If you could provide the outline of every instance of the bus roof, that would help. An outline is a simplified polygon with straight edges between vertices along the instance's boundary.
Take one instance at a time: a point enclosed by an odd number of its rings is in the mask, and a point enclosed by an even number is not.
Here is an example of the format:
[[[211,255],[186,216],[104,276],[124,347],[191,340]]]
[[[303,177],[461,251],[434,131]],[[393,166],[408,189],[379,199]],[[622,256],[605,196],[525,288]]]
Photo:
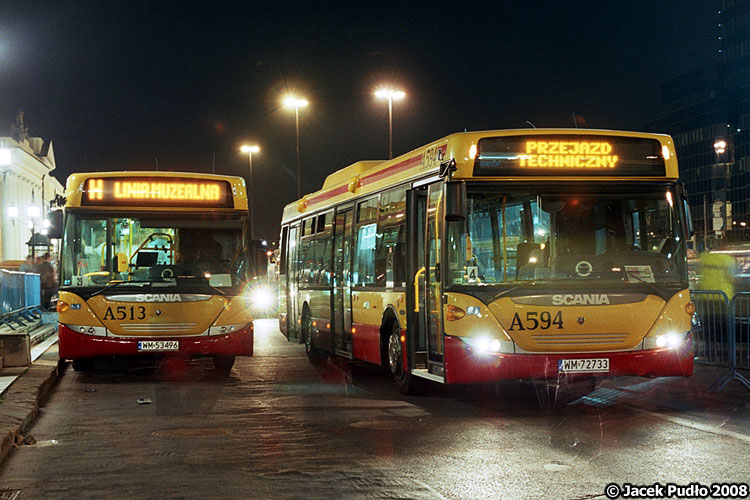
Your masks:
[[[67,208],[106,209],[120,209],[127,208],[153,210],[210,210],[223,209],[247,211],[248,207],[245,182],[243,177],[190,172],[122,171],[75,173],[67,177],[65,195]],[[147,196],[127,196],[123,199],[114,200],[114,197],[99,197],[99,201],[93,202],[84,200],[84,194],[91,185],[86,183],[91,180],[104,182],[110,189],[114,183],[149,183],[154,187],[149,189]],[[210,188],[215,189],[216,201],[201,193],[200,188],[206,189]],[[173,190],[171,194],[167,192],[168,188]],[[145,193],[142,189],[138,193]]]
[[[292,220],[323,208],[407,182],[440,174],[441,166],[451,164],[451,178],[457,180],[475,179],[516,181],[555,182],[574,179],[589,182],[676,180],[679,176],[673,140],[670,135],[598,129],[506,129],[455,133],[403,154],[391,160],[360,161],[329,174],[321,188],[284,207],[282,222]],[[538,169],[531,175],[529,170],[505,167],[496,169],[495,176],[492,168],[478,169],[478,159],[471,155],[484,139],[493,140],[508,151],[525,139],[528,144],[543,144],[545,148],[569,147],[561,156],[569,159],[574,156],[571,146],[585,144],[591,146],[590,155],[604,167],[596,172],[587,169],[575,171],[548,168],[541,176]],[[619,160],[608,141],[626,143],[648,142],[659,148],[659,154],[668,153],[661,162],[661,171],[631,169],[627,174],[614,168],[614,162]],[[502,162],[510,158],[507,154],[491,157]],[[525,154],[516,152],[512,159],[516,160]],[[612,168],[603,175],[601,170],[610,166],[608,160]],[[626,148],[629,144],[614,144]]]

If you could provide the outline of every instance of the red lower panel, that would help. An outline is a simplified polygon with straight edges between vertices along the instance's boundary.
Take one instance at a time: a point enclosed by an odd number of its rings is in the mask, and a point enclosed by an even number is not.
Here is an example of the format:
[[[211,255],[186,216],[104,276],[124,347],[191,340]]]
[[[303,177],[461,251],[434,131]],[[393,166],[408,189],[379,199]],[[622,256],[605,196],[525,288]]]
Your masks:
[[[512,354],[488,355],[475,352],[458,337],[445,336],[445,374],[447,383],[470,383],[489,382],[507,379],[558,379],[558,359],[609,358],[610,370],[608,374],[571,374],[567,377],[585,378],[595,376],[615,376],[626,375],[649,376],[690,376],[693,372],[693,357],[692,338],[679,348],[609,353],[559,354]]]
[[[359,324],[352,324],[355,330],[352,336],[353,348],[353,358],[356,359],[370,362],[376,364],[381,364],[380,341],[380,330],[379,326]]]
[[[169,338],[161,337],[143,337],[133,338],[92,336],[79,333],[72,330],[64,325],[59,324],[59,354],[61,359],[74,359],[113,355],[172,354],[199,355],[236,355],[253,356],[253,345],[254,329],[252,324],[241,330],[227,334],[210,336]],[[137,343],[142,340],[179,340],[179,351],[148,353],[138,352]]]

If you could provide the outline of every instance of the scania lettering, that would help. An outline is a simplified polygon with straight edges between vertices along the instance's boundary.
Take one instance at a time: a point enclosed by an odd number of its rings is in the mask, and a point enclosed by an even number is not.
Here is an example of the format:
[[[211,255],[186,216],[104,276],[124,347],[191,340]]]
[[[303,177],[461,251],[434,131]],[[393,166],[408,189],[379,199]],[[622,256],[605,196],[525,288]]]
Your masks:
[[[181,294],[139,294],[134,296],[134,300],[137,302],[182,302]]]
[[[605,294],[599,294],[595,295],[552,295],[552,301],[553,305],[593,305],[610,304],[609,297]]]

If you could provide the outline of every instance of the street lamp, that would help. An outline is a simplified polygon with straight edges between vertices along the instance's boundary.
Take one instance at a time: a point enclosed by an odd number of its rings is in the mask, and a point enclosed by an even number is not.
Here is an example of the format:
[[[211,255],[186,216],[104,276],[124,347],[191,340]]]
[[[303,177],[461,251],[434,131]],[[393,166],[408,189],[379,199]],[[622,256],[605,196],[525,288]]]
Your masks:
[[[308,106],[308,101],[305,99],[301,99],[291,95],[284,98],[283,102],[284,106],[290,109],[294,108],[295,112],[296,130],[296,146],[297,176],[297,199],[299,199],[301,195],[300,186],[300,164],[299,141],[299,108]]]
[[[0,166],[9,166],[11,163],[12,158],[11,157],[11,150],[3,147],[0,147]]]
[[[253,240],[254,238],[254,219],[253,196],[252,164],[252,153],[258,153],[260,150],[259,146],[255,145],[241,145],[241,152],[248,154],[249,164],[249,180],[248,193],[250,205],[250,239]]]
[[[405,98],[405,92],[400,90],[396,90],[389,88],[381,88],[374,93],[377,98],[384,98],[388,99],[389,113],[389,159],[393,159],[392,146],[392,104],[393,100],[399,100]]]
[[[724,174],[722,196],[723,200],[723,229],[726,238],[726,232],[730,229],[731,221],[731,207],[729,182],[731,182],[731,174],[726,161],[722,162],[720,156],[727,152],[728,144],[724,139],[718,139],[714,144],[717,164],[721,164],[723,168],[723,176]]]
[[[35,258],[35,243],[34,239],[35,231],[35,219],[39,218],[40,214],[40,208],[34,205],[29,205],[27,208],[28,223],[28,227],[31,233],[30,244],[31,255]]]

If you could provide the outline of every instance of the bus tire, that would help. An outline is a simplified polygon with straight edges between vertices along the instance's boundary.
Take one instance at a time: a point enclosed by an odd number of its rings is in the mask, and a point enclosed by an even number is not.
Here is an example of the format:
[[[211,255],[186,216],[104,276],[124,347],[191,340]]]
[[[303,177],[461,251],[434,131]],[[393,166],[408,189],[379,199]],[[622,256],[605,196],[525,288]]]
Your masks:
[[[221,371],[230,371],[235,361],[235,356],[227,355],[213,355],[213,364],[215,369]]]
[[[72,361],[73,370],[79,372],[87,372],[92,370],[93,366],[93,358],[79,358]]]
[[[411,395],[418,395],[423,393],[425,388],[424,380],[411,374],[408,370],[404,369],[402,344],[400,339],[401,331],[397,322],[393,321],[391,325],[391,333],[388,340],[388,363],[391,374],[399,389],[402,394]]]
[[[319,365],[325,362],[328,357],[328,353],[327,351],[314,346],[312,343],[312,322],[311,315],[306,306],[303,312],[301,328],[305,347],[305,351],[309,361],[314,365]]]

